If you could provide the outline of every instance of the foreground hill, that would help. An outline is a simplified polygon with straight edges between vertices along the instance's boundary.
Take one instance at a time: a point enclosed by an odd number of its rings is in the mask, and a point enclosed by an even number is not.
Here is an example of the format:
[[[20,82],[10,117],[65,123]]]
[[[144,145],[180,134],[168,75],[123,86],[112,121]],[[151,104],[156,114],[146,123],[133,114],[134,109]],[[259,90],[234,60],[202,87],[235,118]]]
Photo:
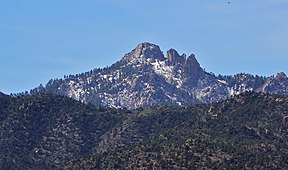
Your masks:
[[[1,169],[50,169],[72,159],[91,153],[97,144],[101,141],[100,137],[116,125],[121,122],[124,111],[118,110],[100,110],[92,105],[86,105],[69,98],[60,96],[43,94],[35,96],[12,97],[1,94],[0,97],[0,164]]]
[[[128,168],[167,169],[184,168],[197,169],[201,168],[216,169],[262,169],[287,169],[288,143],[288,97],[283,97],[247,92],[224,101],[209,105],[202,105],[187,107],[160,107],[132,110],[99,109],[92,105],[87,105],[66,97],[44,94],[33,96],[11,97],[0,93],[0,169],[119,169]]]
[[[108,150],[97,152],[88,157],[69,162],[64,169],[89,169],[93,168],[98,169],[168,169],[288,169],[288,162],[287,158],[288,154],[288,127],[288,123],[287,119],[288,111],[288,98],[277,97],[254,93],[246,93],[244,94],[211,106],[201,106],[185,108],[176,107],[172,108],[163,107],[143,110],[138,113],[135,119],[124,125],[118,126],[108,135],[104,145],[109,145]],[[128,141],[135,138],[139,139],[135,142]]]
[[[44,93],[52,93],[67,96],[86,103],[91,103],[97,106],[136,109],[134,108],[168,105],[173,105],[188,106],[192,104],[218,102],[224,100],[233,95],[242,93],[246,91],[253,91],[269,93],[281,95],[288,95],[288,77],[283,73],[279,73],[275,76],[268,77],[256,76],[242,73],[232,76],[216,76],[212,73],[206,72],[199,64],[194,54],[187,56],[185,54],[179,55],[177,51],[173,49],[168,50],[165,57],[159,46],[148,43],[141,43],[133,50],[125,55],[122,59],[111,66],[103,69],[95,69],[88,72],[75,75],[66,76],[62,79],[50,80],[45,87],[41,86],[31,91],[31,94]]]

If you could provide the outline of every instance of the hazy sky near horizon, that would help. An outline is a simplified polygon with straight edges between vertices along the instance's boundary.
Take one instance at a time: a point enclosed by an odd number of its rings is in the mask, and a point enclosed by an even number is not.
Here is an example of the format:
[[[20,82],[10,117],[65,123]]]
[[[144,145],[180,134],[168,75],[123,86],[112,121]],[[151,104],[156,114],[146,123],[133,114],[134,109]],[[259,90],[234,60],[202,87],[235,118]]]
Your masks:
[[[276,74],[281,71],[288,73],[288,0],[228,0],[202,0],[183,0],[179,1],[171,0],[146,1],[130,0],[54,0],[45,1],[37,0],[10,0],[0,2],[0,55],[1,59],[0,66],[0,91],[9,94],[29,90],[41,84],[45,85],[49,79],[61,78],[65,75],[74,74],[88,71],[94,68],[109,66],[119,60],[127,53],[131,51],[139,42],[150,42],[159,45],[164,54],[170,48],[176,49],[180,54],[185,53],[189,55],[194,52],[200,64],[206,71],[218,74],[230,75],[242,72],[267,76]]]

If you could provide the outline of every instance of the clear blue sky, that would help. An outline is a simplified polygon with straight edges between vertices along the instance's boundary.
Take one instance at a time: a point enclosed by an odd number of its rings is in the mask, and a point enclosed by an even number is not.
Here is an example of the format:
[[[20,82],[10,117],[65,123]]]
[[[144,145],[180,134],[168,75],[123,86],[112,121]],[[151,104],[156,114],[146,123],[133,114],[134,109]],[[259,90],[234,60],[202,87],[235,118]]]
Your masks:
[[[172,0],[148,0],[144,1],[134,0],[2,0],[0,4],[0,55],[1,59],[0,66],[0,91],[7,93],[21,92],[36,87],[41,83],[45,85],[50,78],[61,78],[65,75],[84,72],[95,68],[109,66],[118,60],[126,53],[130,51],[140,42],[151,42],[159,45],[165,53],[170,48],[174,48],[180,53],[194,53],[203,68],[210,72],[229,75],[241,72],[263,75],[273,75],[281,71],[288,73],[288,0],[182,0],[178,1]]]

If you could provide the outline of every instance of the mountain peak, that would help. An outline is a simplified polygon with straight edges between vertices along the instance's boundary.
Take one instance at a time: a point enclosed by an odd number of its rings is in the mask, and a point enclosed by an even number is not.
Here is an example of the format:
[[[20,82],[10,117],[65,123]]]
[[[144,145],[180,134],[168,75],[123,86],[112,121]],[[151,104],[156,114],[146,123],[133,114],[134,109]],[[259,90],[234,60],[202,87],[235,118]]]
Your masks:
[[[161,60],[164,59],[164,56],[159,46],[151,43],[145,42],[137,45],[137,47],[123,57],[122,61],[130,61],[134,62],[137,61],[141,61],[146,58],[155,59]]]
[[[193,69],[194,71],[197,70],[201,69],[200,65],[196,58],[194,54],[191,54],[187,59],[185,65],[189,68],[195,68]]]
[[[167,53],[167,57],[169,60],[173,60],[173,58],[178,59],[176,58],[180,57],[178,53],[175,49],[172,48],[168,50]]]
[[[159,105],[179,105],[183,106],[193,104],[200,102],[217,102],[237,94],[247,91],[257,90],[258,91],[276,94],[288,95],[288,79],[284,73],[277,73],[279,74],[268,78],[243,74],[232,76],[216,76],[207,72],[201,67],[194,54],[189,55],[181,55],[174,49],[167,50],[167,56],[164,56],[158,45],[146,42],[137,45],[132,51],[128,53],[119,61],[108,68],[102,69],[95,69],[89,72],[79,74],[74,76],[72,75],[63,79],[57,80],[50,80],[45,87],[41,87],[31,90],[31,94],[42,92],[64,95],[86,103],[91,103],[100,106],[117,108],[124,107],[131,109],[142,107],[149,107]]]
[[[158,48],[156,47],[160,48],[159,47],[158,45],[147,42],[142,42],[144,43],[139,43],[136,47],[136,49],[150,48],[156,48],[154,47]]]
[[[276,74],[276,78],[280,79],[283,78],[287,78],[286,74],[283,72],[278,73]]]
[[[187,59],[185,62],[184,67],[184,71],[186,75],[186,77],[191,81],[187,81],[189,82],[187,83],[191,85],[194,84],[202,75],[203,77],[204,71],[201,67],[194,54],[191,54]]]
[[[171,48],[171,49],[167,51],[167,57],[169,62],[173,65],[175,65],[179,63],[184,63],[186,59],[186,55],[184,53],[181,57],[176,50]]]

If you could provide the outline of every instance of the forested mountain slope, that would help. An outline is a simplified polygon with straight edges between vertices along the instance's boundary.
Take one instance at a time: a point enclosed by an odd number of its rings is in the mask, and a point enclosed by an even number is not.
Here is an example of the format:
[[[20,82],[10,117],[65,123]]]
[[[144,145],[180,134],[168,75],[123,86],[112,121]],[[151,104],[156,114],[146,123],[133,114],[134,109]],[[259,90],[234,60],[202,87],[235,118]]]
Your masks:
[[[35,96],[9,97],[11,96],[0,95],[0,165],[1,169],[49,169],[59,165],[67,161],[93,152],[97,144],[101,141],[100,137],[112,128],[117,124],[121,123],[124,114],[126,117],[128,113],[122,114],[126,111],[118,110],[101,110],[92,105],[87,105],[66,97],[53,95],[42,94]]]
[[[12,97],[0,94],[0,165],[2,169],[121,169],[126,168],[135,169],[140,168],[155,169],[174,169],[178,168],[191,169],[262,169],[286,169],[288,165],[287,157],[288,153],[288,98],[260,93],[247,92],[218,103],[182,107],[169,107],[163,106],[129,111],[124,109],[107,109],[97,108],[92,105],[87,105],[66,97],[44,94],[33,96]]]
[[[143,140],[133,145],[123,145],[106,152],[95,153],[91,156],[69,162],[64,169],[87,169],[91,168],[102,169],[142,169],[234,169],[288,169],[288,162],[287,158],[288,154],[288,98],[284,98],[254,93],[245,93],[220,103],[211,105],[183,108],[171,108],[163,107],[145,110],[140,112],[138,117],[135,121],[138,125],[133,127],[134,131],[130,132],[128,128],[124,133],[134,133],[129,136],[136,136],[140,134],[136,129],[146,136]],[[108,140],[118,140],[120,139],[112,137]],[[127,136],[122,134],[123,137]]]

